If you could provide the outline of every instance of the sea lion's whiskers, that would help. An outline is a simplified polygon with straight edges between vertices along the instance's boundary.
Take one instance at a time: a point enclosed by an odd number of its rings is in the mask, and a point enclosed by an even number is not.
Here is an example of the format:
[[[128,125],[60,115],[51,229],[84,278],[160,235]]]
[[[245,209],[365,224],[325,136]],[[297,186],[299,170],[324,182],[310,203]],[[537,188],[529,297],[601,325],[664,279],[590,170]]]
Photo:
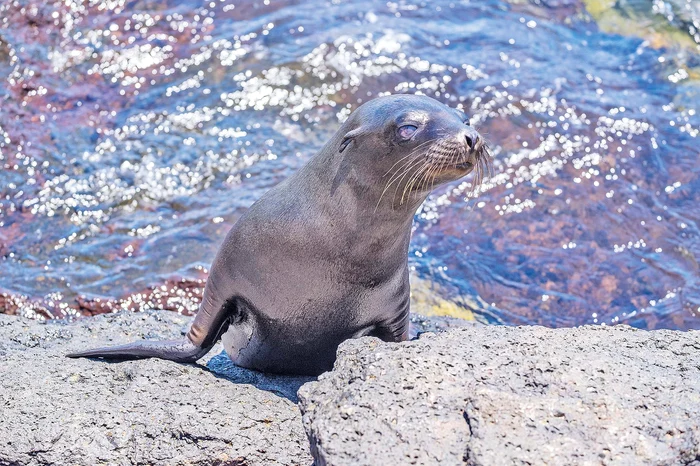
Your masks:
[[[437,164],[433,163],[431,163],[429,167],[426,170],[422,178],[418,184],[417,189],[419,191],[423,191],[426,185],[426,183],[429,178],[431,172],[434,171]]]
[[[406,161],[400,168],[400,169],[395,172],[388,181],[385,189],[387,188],[397,180],[404,176],[408,170],[415,166],[422,160],[423,154],[420,155],[411,160]]]
[[[410,161],[404,164],[403,170],[392,176],[392,177],[383,191],[377,204],[375,207],[375,213],[384,194],[394,182],[398,181],[392,201],[392,208],[394,208],[397,194],[402,181],[411,170],[419,165],[422,160],[427,165],[428,161],[424,160],[424,156],[429,157],[435,147],[431,147],[417,155],[415,160]],[[405,186],[402,195],[401,201],[399,205],[403,205],[403,200],[405,196],[406,189],[414,183],[414,178],[417,178],[426,167],[420,167],[413,172]],[[419,150],[429,143],[432,143],[438,139],[434,138],[419,145],[412,151],[410,155],[414,155]],[[401,160],[407,159],[404,156]]]
[[[482,186],[485,178],[489,176],[490,170],[486,153],[482,151],[477,159],[476,170],[475,176],[473,182],[473,186],[470,193],[470,197],[478,197],[478,196],[482,190]]]
[[[375,207],[375,213],[384,195],[391,186],[393,184],[398,181],[392,202],[392,208],[394,207],[394,203],[397,191],[401,184],[401,181],[410,173],[412,169],[419,166],[423,160],[423,154],[413,160],[408,162],[404,165],[403,170],[394,175],[389,181],[381,194],[377,204]]]
[[[428,177],[426,185],[430,184],[429,192],[434,188],[435,182],[439,174],[441,169],[455,165],[460,157],[464,155],[464,151],[461,146],[457,145],[453,141],[441,146],[442,152],[435,169],[428,173]]]
[[[439,172],[437,169],[433,171],[432,176],[430,183],[430,187],[428,191],[430,192],[434,189],[435,183],[435,181]]]
[[[483,163],[483,159],[481,157],[477,160],[476,169],[476,173],[477,177],[476,182],[477,190],[478,188],[477,196],[480,194],[482,185],[484,179],[485,173],[485,171]]]
[[[427,187],[427,182],[430,178],[430,174],[443,166],[442,162],[442,158],[446,155],[445,151],[449,152],[451,150],[450,146],[446,147],[442,141],[438,141],[436,144],[429,149],[426,155],[426,159],[429,164],[428,168],[425,171],[423,178],[418,186],[418,190],[423,190],[426,185]],[[437,154],[444,156],[436,160],[433,158]]]
[[[432,191],[434,186],[434,182],[440,170],[445,167],[450,165],[458,152],[458,150],[454,147],[451,146],[446,148],[447,152],[443,153],[441,158],[437,160],[437,163],[433,164],[433,167],[427,172],[423,182],[420,186],[421,190],[425,188],[430,184],[430,189],[429,187],[428,192]]]
[[[418,191],[422,191],[426,185],[426,183],[429,178],[431,172],[434,171],[437,164],[433,163],[430,163],[428,167],[423,174],[422,177],[419,182],[417,188]]]
[[[476,171],[475,176],[475,185],[476,187],[480,187],[483,179],[483,166],[481,162],[481,158],[477,158],[477,162],[475,167]]]
[[[485,157],[484,150],[482,147],[476,155],[475,154],[476,160],[474,167],[473,174],[474,174],[470,183],[470,188],[467,193],[467,197],[471,199],[477,197],[484,179],[485,165]]]
[[[405,162],[402,167],[398,170],[391,176],[387,185],[387,189],[395,180],[395,177],[400,177],[405,175],[405,171],[409,169],[416,164],[414,163],[423,159],[421,158],[427,153],[424,151],[417,156],[414,160],[409,160]],[[383,177],[387,175],[397,164],[403,161],[407,158],[414,155],[426,144],[431,142],[436,139],[432,139],[423,143],[422,143],[411,151],[408,156],[404,157],[395,163],[383,176]]]
[[[488,177],[490,178],[494,177],[495,174],[493,165],[492,160],[493,159],[489,149],[490,149],[488,145],[484,145],[484,161],[488,170]]]
[[[439,142],[434,146],[426,153],[426,162],[427,168],[425,171],[424,175],[420,181],[418,188],[419,191],[423,189],[423,186],[427,178],[427,174],[432,170],[435,164],[432,159],[436,150],[439,150],[441,147]]]
[[[494,176],[493,166],[491,162],[492,158],[487,145],[486,144],[482,150],[480,159],[482,171],[482,184],[485,179],[490,178]]]
[[[478,196],[481,183],[481,164],[479,159],[477,159],[477,163],[475,164],[474,175],[471,182],[471,186],[468,195],[469,198],[475,198]]]
[[[422,166],[410,177],[408,181],[404,187],[399,205],[403,205],[404,199],[407,192],[409,193],[416,181],[418,181],[425,171],[431,167],[430,158],[426,158]],[[395,193],[396,196],[398,190]]]
[[[484,177],[484,173],[483,164],[478,162],[477,167],[477,184],[478,190],[477,197],[481,192],[481,188],[483,183]]]
[[[433,163],[425,165],[427,166],[421,174],[420,178],[416,178],[412,184],[411,189],[415,189],[418,182],[417,189],[418,191],[422,191],[426,184],[426,182],[429,178],[431,172],[436,171],[438,167]]]
[[[403,188],[402,195],[398,206],[403,205],[403,201],[405,196],[406,191],[411,187],[415,179],[418,179],[423,172],[429,165],[429,159],[423,159],[421,164],[411,175],[408,180],[404,185],[404,190]],[[400,184],[396,186],[392,203],[396,201],[396,198]]]
[[[479,154],[479,159],[483,164],[484,172],[489,178],[494,176],[492,161],[492,156],[490,152],[490,148],[488,144],[484,143],[480,149]]]
[[[409,154],[403,157],[393,164],[382,177],[384,177],[391,172],[394,167],[401,162],[407,158],[411,157],[412,156],[418,151],[424,147],[427,144],[431,143],[436,140],[435,138],[424,142],[415,147]]]
[[[391,205],[393,210],[397,190],[401,184],[401,181],[410,173],[411,169],[420,165],[420,160],[415,160],[408,169],[402,172],[401,176],[396,178],[392,183],[387,184],[380,197],[375,208],[375,213],[384,195],[388,190],[394,182],[398,181],[395,190]]]
[[[421,185],[421,189],[427,188],[429,181],[430,183],[430,188],[426,191],[431,192],[434,186],[434,182],[440,169],[447,165],[443,161],[439,161],[439,163],[434,165],[426,174],[424,181]]]
[[[451,158],[455,148],[450,145],[446,145],[441,140],[429,149],[426,155],[427,168],[423,172],[419,173],[422,177],[417,187],[420,192],[427,187],[429,182],[434,181],[440,169],[446,166],[445,159],[447,158]],[[408,187],[409,192],[415,187],[418,177],[414,179],[410,180],[406,187],[402,196],[402,203]],[[434,155],[440,155],[440,157],[435,160]]]
[[[376,213],[382,199],[387,190],[391,187],[391,185],[397,181],[399,181],[397,185],[397,190],[400,185],[400,181],[410,172],[411,168],[419,165],[423,158],[423,154],[422,154],[414,160],[407,161],[402,168],[402,170],[396,173],[390,178],[381,194],[374,211]],[[393,206],[393,199],[392,201],[392,208]]]

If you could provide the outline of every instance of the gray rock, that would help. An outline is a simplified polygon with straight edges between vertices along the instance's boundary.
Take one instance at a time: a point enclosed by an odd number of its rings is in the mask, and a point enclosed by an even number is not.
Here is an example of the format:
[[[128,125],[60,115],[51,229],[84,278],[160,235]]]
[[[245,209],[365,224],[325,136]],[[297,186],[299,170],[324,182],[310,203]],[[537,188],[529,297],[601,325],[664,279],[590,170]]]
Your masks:
[[[438,334],[423,334],[419,340],[391,345],[370,337],[343,343],[334,370],[303,386],[299,392],[303,418],[317,466],[403,464],[438,465],[700,465],[700,332],[638,331],[624,326],[559,329],[474,326]]]
[[[439,335],[425,333],[416,341],[390,345],[369,337],[343,343],[334,370],[315,381],[309,378],[273,376],[238,368],[219,350],[202,365],[184,365],[155,359],[117,363],[63,358],[66,352],[106,344],[116,344],[142,338],[171,338],[184,334],[190,319],[167,312],[130,313],[126,312],[69,323],[43,323],[0,314],[0,465],[97,464],[122,465],[310,465],[312,460],[296,402],[298,389],[304,424],[318,466],[403,464],[476,465],[542,464],[681,465],[700,466],[700,332],[638,331],[626,327],[565,329],[490,327],[470,324],[460,320],[413,317],[416,332],[447,330]]]
[[[190,319],[168,312],[132,313],[128,312],[81,320],[72,324],[38,322],[0,314],[0,465],[47,465],[51,464],[96,465],[100,464],[119,465],[145,464],[162,465],[310,465],[312,461],[296,402],[296,390],[310,378],[269,376],[235,367],[223,353],[208,360],[208,366],[179,364],[160,360],[146,360],[117,363],[62,357],[66,352],[107,344],[117,344],[143,338],[173,338],[183,334]]]

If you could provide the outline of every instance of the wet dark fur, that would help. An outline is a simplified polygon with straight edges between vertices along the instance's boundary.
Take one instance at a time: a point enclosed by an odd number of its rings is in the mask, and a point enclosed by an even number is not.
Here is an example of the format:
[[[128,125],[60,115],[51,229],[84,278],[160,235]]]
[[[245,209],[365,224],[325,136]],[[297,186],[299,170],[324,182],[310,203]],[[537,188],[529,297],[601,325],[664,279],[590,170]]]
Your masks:
[[[121,346],[75,353],[68,356],[125,359],[155,357],[189,363],[205,355],[222,335],[225,349],[234,362],[242,366],[277,373],[316,374],[332,368],[337,347],[345,339],[371,334],[387,341],[400,341],[408,338],[409,310],[408,252],[413,215],[433,188],[475,171],[473,186],[477,186],[490,168],[487,148],[476,131],[469,126],[466,115],[425,96],[401,95],[378,98],[359,107],[324,147],[302,169],[263,195],[239,220],[225,238],[211,268],[200,309],[185,339],[165,342],[143,341]],[[401,137],[398,130],[406,124],[417,128],[412,138]]]

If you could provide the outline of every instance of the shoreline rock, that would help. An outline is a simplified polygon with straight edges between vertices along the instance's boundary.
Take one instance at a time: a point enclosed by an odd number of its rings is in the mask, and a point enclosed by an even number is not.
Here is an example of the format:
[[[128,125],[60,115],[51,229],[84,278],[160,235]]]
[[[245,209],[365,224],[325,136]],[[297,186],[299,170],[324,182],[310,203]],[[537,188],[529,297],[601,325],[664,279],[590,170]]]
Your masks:
[[[310,465],[312,461],[296,402],[296,390],[310,378],[270,376],[236,367],[217,348],[198,364],[179,364],[155,359],[114,363],[84,359],[71,360],[64,357],[67,352],[96,345],[117,344],[143,338],[174,338],[184,334],[190,319],[173,313],[155,311],[135,314],[127,312],[80,320],[69,324],[50,321],[46,323],[0,315],[0,411],[0,465],[96,465],[100,464],[209,465],[247,466],[260,465]]]
[[[394,346],[370,337],[342,343],[334,370],[303,386],[299,391],[300,407],[317,466],[392,464],[447,465],[569,465],[700,465],[700,332],[642,331],[623,326],[562,329],[475,326],[451,330],[439,335],[424,334],[420,339]]]
[[[272,465],[332,466],[392,464],[442,465],[583,464],[700,466],[700,331],[642,331],[622,326],[567,329],[485,326],[454,319],[412,317],[416,330],[426,332],[416,340],[393,345],[368,337],[342,343],[334,370],[318,378],[273,376],[238,368],[217,347],[198,364],[180,364],[156,359],[115,363],[62,357],[66,352],[99,345],[116,344],[143,338],[173,338],[184,334],[191,319],[169,312],[150,311],[143,313],[124,312],[70,322],[41,322],[0,314],[0,465],[97,464],[218,465],[239,466]]]

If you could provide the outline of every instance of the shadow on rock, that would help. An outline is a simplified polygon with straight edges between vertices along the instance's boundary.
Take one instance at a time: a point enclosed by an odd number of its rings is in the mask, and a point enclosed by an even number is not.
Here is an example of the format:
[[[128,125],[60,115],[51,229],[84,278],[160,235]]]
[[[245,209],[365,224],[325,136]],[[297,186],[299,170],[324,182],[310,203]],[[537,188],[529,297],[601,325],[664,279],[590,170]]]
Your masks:
[[[218,355],[211,358],[206,364],[206,368],[216,376],[238,384],[249,384],[258,389],[267,391],[296,403],[299,401],[297,393],[300,387],[308,382],[317,380],[317,377],[269,374],[241,367],[234,364],[225,352],[221,351]],[[471,327],[477,323],[449,317],[427,317],[417,314],[411,314],[411,339],[415,339],[423,333],[431,332],[436,333],[442,332],[452,328]],[[196,367],[204,368],[204,366],[196,365]]]
[[[240,367],[233,363],[226,353],[223,351],[207,362],[206,368],[217,377],[230,381],[237,384],[248,384],[253,386],[258,389],[267,391],[296,403],[298,402],[297,392],[302,385],[310,381],[316,380],[316,377],[304,376],[289,376],[263,373],[253,370]],[[204,366],[195,366],[204,369]]]

